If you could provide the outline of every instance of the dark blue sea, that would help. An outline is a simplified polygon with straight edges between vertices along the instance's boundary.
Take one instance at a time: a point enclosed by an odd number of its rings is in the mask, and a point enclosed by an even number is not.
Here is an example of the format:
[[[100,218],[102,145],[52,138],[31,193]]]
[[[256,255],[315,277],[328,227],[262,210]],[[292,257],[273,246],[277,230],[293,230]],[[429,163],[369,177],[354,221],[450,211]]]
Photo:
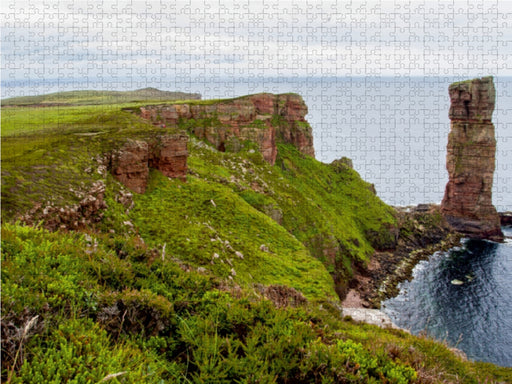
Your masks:
[[[400,295],[382,303],[382,308],[398,326],[408,329],[414,334],[425,332],[432,337],[441,340],[464,351],[470,359],[495,363],[504,366],[512,367],[512,240],[508,240],[504,243],[465,239],[461,245],[447,252],[438,252],[431,256],[429,260],[420,262],[413,271],[413,279],[400,284]],[[504,228],[505,235],[512,236],[512,228]]]
[[[445,167],[446,146],[449,129],[448,111],[449,107],[448,85],[467,78],[442,77],[288,78],[208,78],[179,80],[170,76],[164,81],[136,81],[132,79],[118,80],[114,83],[97,82],[80,79],[61,79],[53,81],[2,81],[2,98],[23,95],[31,95],[78,89],[129,90],[150,87],[166,90],[201,93],[204,99],[233,97],[260,92],[282,93],[295,92],[303,96],[309,109],[307,118],[312,125],[317,159],[326,163],[345,155],[353,160],[354,167],[365,180],[375,184],[378,195],[388,204],[401,206],[442,201],[447,178]],[[512,367],[512,245],[510,241],[502,244],[485,241],[469,240],[449,252],[433,254],[429,261],[420,263],[414,271],[415,280],[402,284],[400,295],[385,303],[385,310],[397,324],[416,333],[425,331],[432,336],[464,350],[470,358]],[[493,202],[499,211],[512,210],[512,78],[495,78],[496,104],[493,120],[496,127],[497,147],[496,167],[493,191]],[[451,284],[458,280],[462,285]]]

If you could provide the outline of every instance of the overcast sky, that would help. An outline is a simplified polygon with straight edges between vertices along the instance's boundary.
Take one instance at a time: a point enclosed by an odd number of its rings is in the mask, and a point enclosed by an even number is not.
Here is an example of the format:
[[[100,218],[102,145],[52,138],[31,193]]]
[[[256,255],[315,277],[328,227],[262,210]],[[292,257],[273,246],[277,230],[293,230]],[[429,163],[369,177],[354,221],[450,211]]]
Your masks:
[[[275,0],[195,1],[23,1],[3,0],[0,5],[2,29],[2,95],[7,95],[6,89],[24,81],[67,79],[115,84],[127,79],[144,78],[149,82],[164,78],[188,78],[192,81],[230,77],[307,76],[478,76],[485,75],[512,76],[512,0],[418,1],[292,1]]]

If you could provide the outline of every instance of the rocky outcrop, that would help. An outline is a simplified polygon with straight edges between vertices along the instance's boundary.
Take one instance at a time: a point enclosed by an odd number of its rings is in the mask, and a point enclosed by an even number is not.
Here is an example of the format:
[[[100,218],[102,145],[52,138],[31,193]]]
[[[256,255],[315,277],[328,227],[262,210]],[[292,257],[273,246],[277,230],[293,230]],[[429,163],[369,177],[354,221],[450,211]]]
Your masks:
[[[201,139],[205,139],[221,151],[239,151],[246,140],[257,143],[264,159],[271,164],[275,163],[277,153],[276,140],[295,145],[304,154],[314,156],[312,129],[305,117],[308,111],[303,99],[298,94],[285,94],[277,95],[264,93],[234,99],[215,101],[195,102],[148,106],[140,108],[140,116],[151,121],[156,125],[183,127]]]
[[[503,226],[512,226],[512,212],[500,212],[499,215],[502,227]]]
[[[45,206],[41,203],[36,204],[32,209],[19,218],[19,220],[29,225],[34,225],[39,222],[43,222],[46,229],[53,230],[61,229],[68,230],[73,230],[89,228],[94,224],[100,222],[103,217],[103,211],[107,206],[104,200],[105,190],[105,186],[104,182],[100,180],[93,183],[90,189],[85,192],[76,192],[77,197],[82,198],[77,204],[69,206],[59,206],[49,202]]]
[[[114,177],[125,186],[134,192],[143,194],[146,188],[149,175],[148,159],[149,157],[148,145],[145,141],[128,140],[123,147],[116,151],[112,154],[111,171]]]
[[[451,103],[449,114],[451,125],[447,148],[447,168],[449,177],[441,207],[442,213],[452,228],[470,237],[480,238],[501,239],[503,235],[500,228],[500,219],[496,210],[492,203],[492,189],[495,160],[496,143],[494,126],[491,120],[495,101],[495,90],[492,77],[481,78],[452,84],[449,88],[449,92]]]
[[[176,134],[174,135],[168,135],[159,137],[151,143],[149,157],[149,165],[150,167],[161,171],[166,177],[177,178],[186,182],[188,150],[187,148],[188,136],[185,134]]]
[[[188,152],[187,148],[188,136],[182,132],[181,134],[167,135],[157,137],[148,142],[139,140],[129,140],[119,149],[113,152],[110,157],[110,167],[111,172],[116,179],[132,191],[138,193],[144,193],[146,189],[149,176],[149,169],[152,168],[159,170],[167,177],[176,178],[186,181]]]

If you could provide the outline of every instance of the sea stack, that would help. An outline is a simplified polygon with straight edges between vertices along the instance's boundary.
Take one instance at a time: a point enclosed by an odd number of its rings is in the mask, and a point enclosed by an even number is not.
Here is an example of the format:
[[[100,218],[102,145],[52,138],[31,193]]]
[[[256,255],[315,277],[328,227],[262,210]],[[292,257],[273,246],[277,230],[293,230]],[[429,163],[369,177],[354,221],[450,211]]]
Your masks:
[[[476,79],[451,84],[449,88],[450,104],[449,117],[451,121],[447,147],[447,168],[449,177],[441,207],[442,213],[452,228],[472,238],[484,238],[498,240],[503,238],[500,225],[500,218],[495,208],[492,204],[492,192],[493,176],[495,168],[495,154],[496,148],[495,129],[491,120],[495,104],[495,89],[492,76]]]

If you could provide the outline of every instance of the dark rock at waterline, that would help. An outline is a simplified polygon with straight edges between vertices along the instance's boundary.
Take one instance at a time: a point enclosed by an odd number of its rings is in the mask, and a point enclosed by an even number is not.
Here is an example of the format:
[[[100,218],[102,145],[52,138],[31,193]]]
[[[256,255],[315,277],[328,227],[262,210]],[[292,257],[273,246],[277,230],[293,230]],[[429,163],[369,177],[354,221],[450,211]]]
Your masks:
[[[379,307],[380,300],[396,295],[398,291],[397,287],[399,283],[410,278],[414,267],[419,261],[427,258],[435,252],[448,249],[459,244],[460,240],[460,234],[455,233],[441,214],[439,205],[433,204],[421,204],[417,206],[395,207],[398,224],[398,230],[395,234],[395,246],[383,251],[376,251],[367,264],[354,264],[354,275],[349,284],[348,288],[360,298],[360,305],[367,307]],[[339,295],[343,299],[346,295]]]
[[[512,212],[500,212],[499,214],[501,226],[512,226]]]

